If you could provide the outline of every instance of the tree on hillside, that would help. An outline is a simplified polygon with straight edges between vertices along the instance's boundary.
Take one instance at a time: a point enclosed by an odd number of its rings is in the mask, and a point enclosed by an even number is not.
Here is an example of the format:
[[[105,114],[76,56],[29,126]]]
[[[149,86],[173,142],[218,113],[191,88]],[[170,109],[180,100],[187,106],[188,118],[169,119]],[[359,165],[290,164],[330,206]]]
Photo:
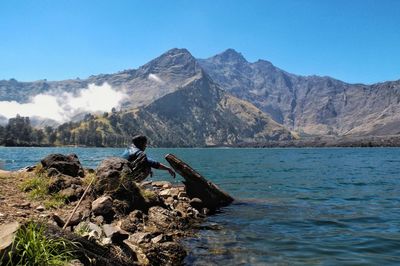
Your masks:
[[[4,127],[0,125],[0,146],[4,141],[5,128]]]
[[[10,118],[8,123],[5,129],[5,141],[4,141],[6,145],[31,145],[32,139],[32,134],[33,130],[30,124],[30,120],[29,117],[22,117],[18,115],[14,118]]]

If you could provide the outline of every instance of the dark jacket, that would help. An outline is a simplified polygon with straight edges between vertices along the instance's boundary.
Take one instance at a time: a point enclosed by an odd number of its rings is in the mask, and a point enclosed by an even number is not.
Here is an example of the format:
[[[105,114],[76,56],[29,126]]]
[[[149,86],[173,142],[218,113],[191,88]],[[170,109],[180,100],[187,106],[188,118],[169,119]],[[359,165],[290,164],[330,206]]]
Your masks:
[[[150,167],[158,169],[160,165],[160,163],[148,157],[147,156],[144,152],[133,145],[127,148],[126,149],[122,155],[123,158],[131,162],[135,161],[141,154],[145,154],[147,162]]]

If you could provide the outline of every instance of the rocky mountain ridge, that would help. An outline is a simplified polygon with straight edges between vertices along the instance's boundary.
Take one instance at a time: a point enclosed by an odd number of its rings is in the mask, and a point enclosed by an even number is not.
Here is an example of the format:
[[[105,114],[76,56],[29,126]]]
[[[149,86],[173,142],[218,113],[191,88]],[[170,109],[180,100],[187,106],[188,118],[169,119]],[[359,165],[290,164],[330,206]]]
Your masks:
[[[200,59],[199,63],[210,76],[227,91],[240,98],[248,100],[266,113],[270,114],[274,120],[295,131],[305,135],[334,135],[338,136],[353,135],[394,135],[400,133],[399,101],[400,97],[400,80],[369,85],[359,84],[349,84],[330,77],[310,76],[300,76],[289,73],[274,66],[269,62],[264,60],[259,60],[253,63],[248,62],[242,55],[231,48],[224,52],[208,59]]]
[[[31,96],[41,93],[57,94],[67,91],[75,94],[92,83],[99,85],[106,83],[110,84],[114,90],[123,92],[130,96],[123,100],[121,107],[124,112],[137,108],[143,109],[142,113],[146,113],[145,106],[153,106],[147,110],[158,110],[154,106],[162,97],[175,93],[194,81],[201,79],[205,76],[211,81],[233,96],[249,102],[258,108],[253,110],[257,113],[261,110],[260,119],[270,116],[274,121],[303,136],[321,136],[325,135],[340,136],[395,135],[400,133],[399,123],[400,81],[392,81],[370,85],[358,84],[350,84],[328,77],[295,75],[282,70],[265,60],[259,60],[253,63],[248,62],[241,54],[232,49],[207,59],[195,59],[187,49],[174,49],[170,50],[162,55],[137,69],[126,70],[113,74],[102,74],[83,79],[56,81],[19,82],[15,80],[0,81],[0,101],[9,101],[28,102]],[[180,124],[177,120],[171,117],[174,122]]]

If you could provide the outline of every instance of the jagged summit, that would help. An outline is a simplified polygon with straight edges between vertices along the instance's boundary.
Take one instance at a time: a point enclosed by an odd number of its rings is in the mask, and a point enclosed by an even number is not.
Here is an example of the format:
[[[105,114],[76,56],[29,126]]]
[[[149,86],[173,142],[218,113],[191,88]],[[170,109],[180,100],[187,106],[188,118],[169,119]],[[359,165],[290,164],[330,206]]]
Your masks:
[[[146,77],[164,86],[173,82],[173,84],[170,85],[179,86],[187,82],[186,80],[194,76],[200,75],[202,70],[198,62],[187,49],[183,49],[173,48],[165,53],[139,68],[135,76],[141,78]]]
[[[210,58],[209,59],[209,60],[216,61],[224,62],[237,63],[248,63],[248,62],[242,54],[231,48],[229,48],[223,52],[214,56]]]

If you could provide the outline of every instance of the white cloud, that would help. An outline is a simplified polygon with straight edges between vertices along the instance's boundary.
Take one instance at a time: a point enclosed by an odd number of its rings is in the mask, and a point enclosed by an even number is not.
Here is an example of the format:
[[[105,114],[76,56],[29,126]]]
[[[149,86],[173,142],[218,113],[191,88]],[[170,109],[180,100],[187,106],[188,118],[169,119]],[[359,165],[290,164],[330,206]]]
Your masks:
[[[164,82],[162,79],[155,74],[149,74],[148,78],[151,80],[152,80],[158,83],[163,84]]]
[[[33,97],[29,103],[19,103],[15,101],[0,101],[0,114],[8,118],[14,117],[18,114],[22,116],[38,116],[44,118],[49,118],[61,122],[65,122],[71,119],[75,115],[84,112],[92,112],[109,111],[114,107],[118,107],[120,103],[127,95],[119,91],[114,90],[109,84],[105,83],[101,87],[94,84],[89,84],[88,88],[80,90],[76,97],[71,93],[66,92],[60,95],[40,94]]]

